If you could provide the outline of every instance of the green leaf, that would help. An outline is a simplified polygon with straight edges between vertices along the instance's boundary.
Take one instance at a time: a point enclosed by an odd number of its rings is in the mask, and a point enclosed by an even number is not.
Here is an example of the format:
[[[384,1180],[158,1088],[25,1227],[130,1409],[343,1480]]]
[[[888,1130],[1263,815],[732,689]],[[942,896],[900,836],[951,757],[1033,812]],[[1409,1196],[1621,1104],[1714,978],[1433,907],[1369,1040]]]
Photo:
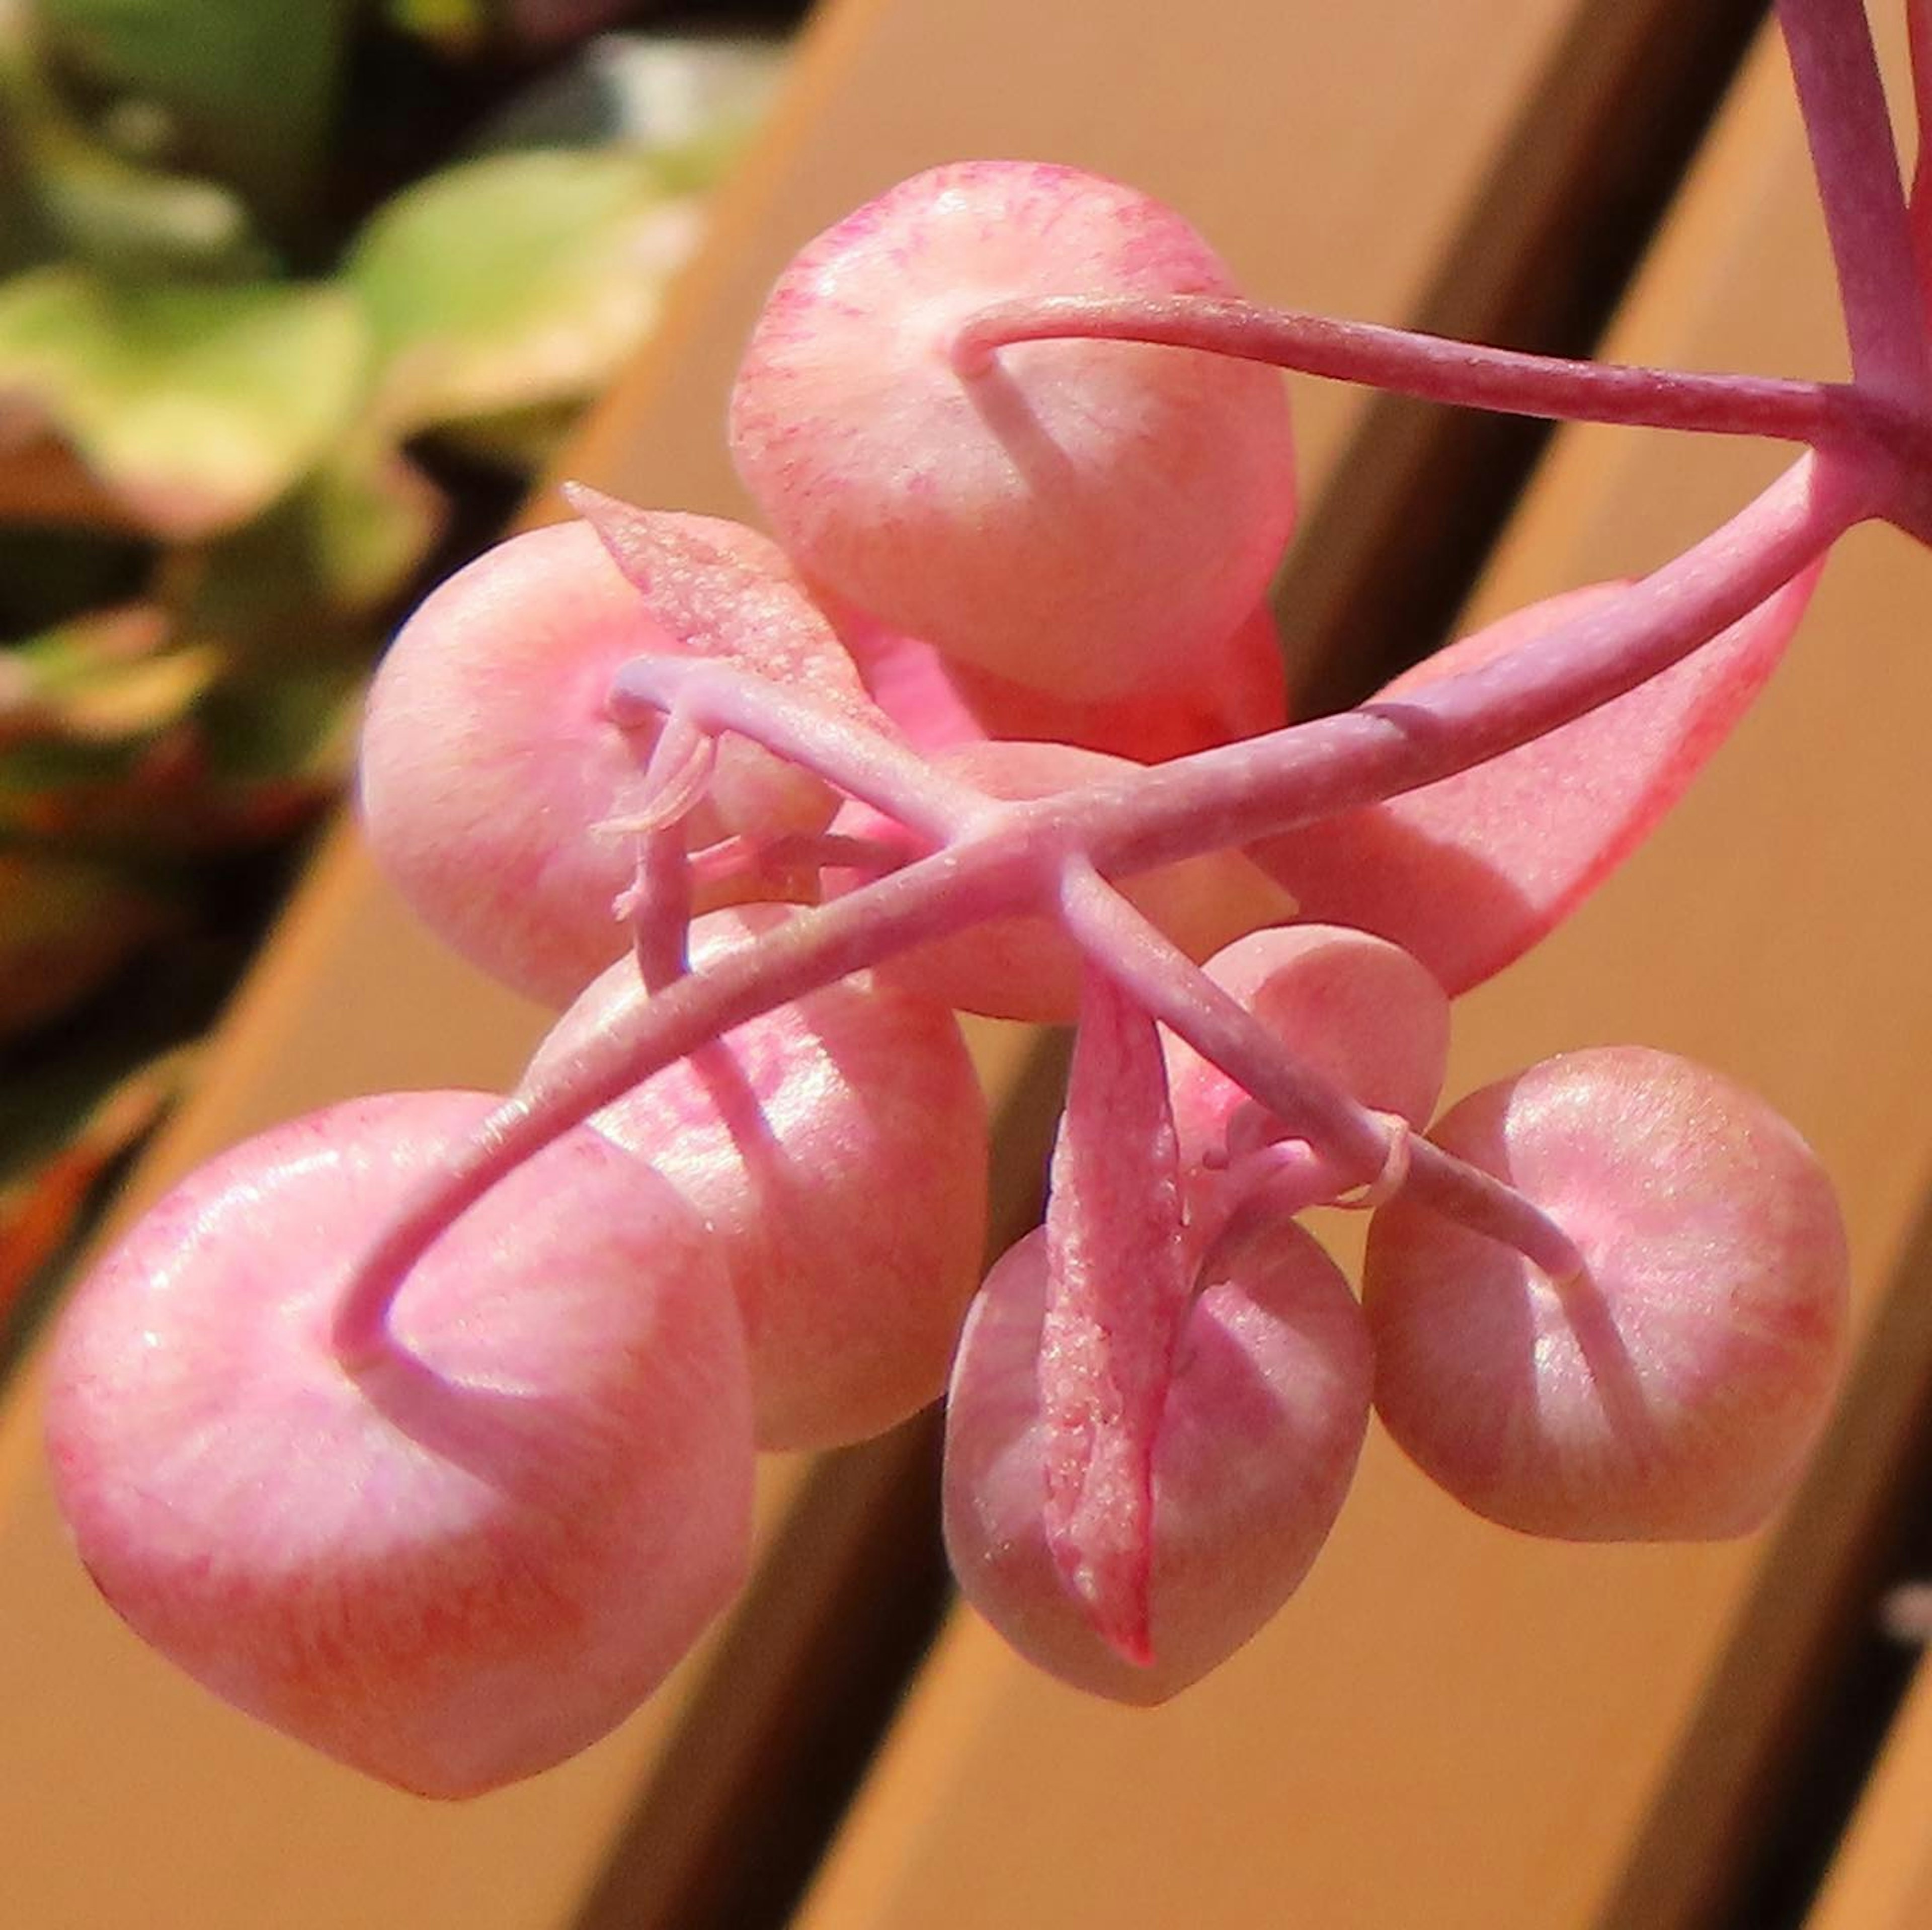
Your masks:
[[[222,538],[205,553],[185,602],[184,622],[192,631],[214,633],[245,649],[285,659],[350,647],[364,662],[376,647],[370,618],[384,615],[425,559],[445,526],[448,508],[441,493],[389,441],[356,425],[302,483],[266,514]]]
[[[170,649],[174,627],[166,611],[152,604],[136,604],[90,614],[0,654],[0,747],[38,738],[110,746],[148,738],[180,723],[222,673],[223,653],[210,644]]]
[[[399,593],[425,560],[445,527],[448,508],[441,492],[395,448],[356,434],[323,464],[300,492],[292,507],[304,519],[308,556],[323,592],[338,608],[364,613],[381,609]]]
[[[160,111],[172,125],[171,148],[187,172],[204,173],[236,186],[256,205],[282,216],[298,205],[310,184],[330,123],[352,7],[350,0],[194,0],[190,7],[176,0],[38,0],[38,18],[51,49],[67,67],[82,72],[94,85]]]
[[[131,157],[118,151],[83,123],[45,73],[35,19],[0,0],[0,183],[4,183],[5,234],[0,240],[0,267],[10,275],[39,262],[75,256],[123,275],[236,275],[262,272],[263,256],[244,206],[228,187],[172,172],[151,151]]]
[[[39,213],[47,226],[71,255],[124,277],[224,276],[263,271],[266,260],[243,205],[230,190],[215,183],[138,166],[54,123],[38,128],[32,146]]]
[[[458,451],[465,456],[517,476],[529,476],[546,466],[560,450],[579,417],[580,403],[573,399],[532,403],[441,427],[436,432],[436,446]]]
[[[117,642],[112,613],[0,657],[0,684],[40,685],[39,694],[16,689],[12,715],[0,702],[0,855],[98,860],[148,882],[178,868],[178,861],[277,842],[304,827],[341,788],[350,763],[356,719],[374,641],[367,627],[309,625],[304,610],[285,606],[280,628],[248,638],[221,636],[177,618],[165,647],[114,664],[116,649],[138,649],[146,611],[124,612],[128,633]]]
[[[237,799],[256,787],[272,792],[278,803],[285,794],[317,800],[344,781],[352,760],[355,731],[365,677],[364,667],[342,662],[321,662],[298,667],[264,664],[255,677],[232,679],[211,692],[200,717],[214,786]]]
[[[699,227],[696,202],[665,193],[656,164],[638,154],[544,150],[493,155],[454,168],[405,192],[374,216],[353,247],[345,271],[367,304],[376,344],[375,418],[392,434],[586,394],[608,378],[655,321],[664,285],[688,254]]]
[[[361,397],[368,344],[357,305],[340,289],[320,286],[116,288],[79,268],[37,269],[0,286],[0,403],[43,418],[150,529],[175,540],[203,537],[257,514],[313,468],[343,431]]]
[[[488,39],[490,27],[489,10],[480,0],[389,0],[386,10],[392,23],[401,31],[426,41],[446,52],[460,55],[473,52]]]

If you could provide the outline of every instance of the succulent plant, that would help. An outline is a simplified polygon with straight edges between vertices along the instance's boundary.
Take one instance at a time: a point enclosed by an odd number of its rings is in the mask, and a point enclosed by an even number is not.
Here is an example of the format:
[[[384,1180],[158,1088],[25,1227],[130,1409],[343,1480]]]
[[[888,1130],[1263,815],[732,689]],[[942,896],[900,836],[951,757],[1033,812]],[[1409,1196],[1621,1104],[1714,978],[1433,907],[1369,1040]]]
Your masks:
[[[396,0],[384,11],[331,0],[199,0],[190,32],[171,0],[0,0],[0,1055],[10,1091],[0,1121],[0,1320],[71,1229],[94,1176],[157,1110],[181,1060],[142,1070],[206,1023],[286,869],[286,853],[338,792],[361,685],[398,610],[492,535],[532,467],[652,325],[665,284],[698,233],[705,193],[763,104],[780,44],[770,35],[584,37],[620,9],[553,0]],[[136,958],[145,962],[140,996],[115,996]]]

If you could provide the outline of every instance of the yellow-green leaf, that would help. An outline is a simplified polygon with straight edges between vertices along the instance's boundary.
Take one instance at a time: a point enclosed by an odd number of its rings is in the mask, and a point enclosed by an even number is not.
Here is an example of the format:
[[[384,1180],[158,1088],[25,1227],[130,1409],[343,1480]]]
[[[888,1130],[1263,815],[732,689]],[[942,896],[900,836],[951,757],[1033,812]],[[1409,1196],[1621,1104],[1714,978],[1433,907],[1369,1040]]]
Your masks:
[[[396,433],[589,393],[608,378],[655,321],[664,286],[692,247],[701,217],[696,199],[667,194],[655,163],[634,153],[540,150],[494,154],[453,168],[404,193],[372,217],[350,253],[346,274],[366,302],[376,341],[376,418]]]
[[[28,272],[0,286],[0,403],[42,418],[70,442],[105,485],[157,534],[178,540],[207,536],[258,514],[315,466],[350,421],[362,391],[368,343],[358,304],[340,289],[322,286],[115,286],[79,268],[55,267]]]
[[[178,723],[222,673],[223,654],[208,643],[170,649],[174,626],[164,609],[144,603],[89,613],[0,654],[0,747],[34,738],[60,738],[88,744],[116,744],[150,735]]]
[[[196,0],[188,7],[179,0],[35,0],[37,16],[50,49],[68,70],[81,71],[96,89],[149,109],[166,121],[176,145],[193,169],[239,186],[257,205],[284,211],[299,199],[318,160],[328,128],[352,12],[350,0]]]

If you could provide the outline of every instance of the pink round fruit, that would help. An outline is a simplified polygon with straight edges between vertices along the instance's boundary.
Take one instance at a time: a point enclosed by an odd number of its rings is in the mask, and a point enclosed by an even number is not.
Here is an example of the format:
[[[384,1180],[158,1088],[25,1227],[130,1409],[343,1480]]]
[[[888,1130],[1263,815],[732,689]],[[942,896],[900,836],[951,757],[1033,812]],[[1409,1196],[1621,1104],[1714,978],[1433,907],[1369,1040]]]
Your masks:
[[[276,1128],[203,1166],[151,1211],[85,1281],[65,1313],[52,1359],[46,1421],[57,1497],[86,1563],[106,1599],[140,1635],[234,1706],[367,1773],[424,1795],[464,1797],[551,1767],[610,1730],[655,1687],[741,1583],[748,1552],[752,1471],[748,1388],[737,1314],[702,1225],[674,1194],[592,1132],[575,1131],[512,1174],[452,1226],[412,1271],[392,1310],[390,1347],[350,1369],[332,1349],[331,1322],[358,1240],[490,1112],[484,1095],[436,1092],[358,1100]]]
[[[1463,1100],[1431,1134],[1445,1149],[1508,1181],[1556,1220],[1582,1251],[1586,1271],[1558,1284],[1518,1254],[1400,1195],[1374,1217],[1365,1264],[1364,1304],[1376,1350],[1376,1406],[1391,1434],[1424,1471],[1475,1512],[1525,1533],[1578,1539],[1709,1538],[1740,1534],[1757,1526],[1782,1497],[1828,1414],[1844,1350],[1848,1266],[1844,1232],[1830,1182],[1810,1148],[1764,1103],[1706,1069],[1655,1050],[1612,1047],[1562,1055]]]
[[[1066,699],[946,656],[929,644],[889,631],[847,607],[834,609],[834,619],[873,699],[916,748],[930,752],[986,739],[1052,742],[1152,764],[1282,727],[1288,721],[1288,695],[1280,640],[1271,611],[1263,604],[1201,662],[1195,681],[1185,688],[1100,700]]]
[[[1070,1685],[1118,1701],[1144,1705],[1164,1701],[1226,1659],[1270,1618],[1301,1582],[1329,1533],[1350,1484],[1366,1428],[1372,1364],[1361,1314],[1340,1272],[1309,1235],[1285,1220],[1255,1232],[1210,1271],[1181,1329],[1154,1456],[1149,1666],[1130,1663],[1095,1631],[1054,1562],[1043,1519],[1046,1486],[1037,1365],[1048,1274],[1044,1233],[1030,1234],[1001,1258],[975,1301],[961,1341],[948,1399],[944,1524],[950,1558],[966,1597],[1020,1653]]]
[[[1422,966],[1396,946],[1358,931],[1328,925],[1298,925],[1249,933],[1214,955],[1204,966],[1208,976],[1241,1002],[1307,1068],[1362,1104],[1423,1125],[1438,1100],[1446,1063],[1450,1024],[1448,997]],[[1244,1089],[1181,1041],[1169,1037],[1166,1044],[1170,1096],[1183,1166],[1197,1166],[1226,1147],[1231,1120],[1250,1102]]]
[[[764,1448],[822,1448],[874,1435],[937,1398],[982,1260],[986,1184],[985,1102],[954,1017],[945,1008],[859,974],[736,1027],[712,1045],[655,1075],[590,1121],[676,1187],[706,1224],[740,1302],[748,1338],[758,1440]],[[623,1032],[646,1000],[636,970],[626,961],[596,981],[560,1022],[532,1065],[532,1077],[599,1033]],[[782,907],[761,906],[710,915],[693,927],[693,965],[742,947],[793,916]]]
[[[689,653],[653,616],[589,524],[578,521],[518,535],[456,574],[426,600],[393,642],[372,687],[363,731],[358,789],[364,826],[378,863],[426,923],[472,961],[530,997],[560,1007],[628,947],[612,906],[634,873],[634,841],[602,829],[638,806],[650,736],[621,732],[608,718],[605,705],[614,673],[634,656]],[[862,707],[856,669],[766,538],[718,519],[665,516],[656,520],[788,592],[796,621],[756,665],[808,694]],[[696,847],[733,832],[771,834],[822,829],[836,805],[822,781],[739,738],[721,743],[708,797],[691,816],[687,841]]]
[[[1036,340],[1002,350],[986,370],[962,377],[951,359],[958,326],[988,304],[1036,296],[1235,295],[1226,268],[1185,221],[1143,193],[1061,166],[980,160],[940,167],[902,183],[812,241],[781,276],[754,334],[733,395],[730,433],[739,470],[800,567],[889,626],[1016,682],[1080,700],[1181,687],[1258,603],[1292,531],[1294,503],[1292,438],[1281,377],[1260,365],[1175,348],[1095,340]]]

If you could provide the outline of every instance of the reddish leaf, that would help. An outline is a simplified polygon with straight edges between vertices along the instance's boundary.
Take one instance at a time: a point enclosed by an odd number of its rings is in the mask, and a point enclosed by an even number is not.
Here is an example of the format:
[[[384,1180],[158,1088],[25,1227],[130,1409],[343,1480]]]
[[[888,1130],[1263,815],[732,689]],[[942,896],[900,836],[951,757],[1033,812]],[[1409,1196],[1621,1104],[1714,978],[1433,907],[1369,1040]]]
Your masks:
[[[1810,571],[1670,670],[1571,724],[1478,766],[1393,799],[1260,842],[1250,853],[1294,894],[1308,919],[1354,927],[1394,940],[1418,958],[1453,995],[1467,990],[1512,962],[1555,927],[1642,840],[1734,726],[1784,654],[1816,579]],[[1619,592],[1622,585],[1600,583],[1539,602],[1448,647],[1385,688],[1376,700],[1393,698],[1504,654]]]
[[[84,1222],[103,1177],[118,1158],[155,1125],[182,1088],[191,1064],[192,1053],[184,1049],[166,1053],[122,1078],[92,1104],[64,1143],[20,1170],[0,1176],[0,1324],[49,1262],[58,1254]]]

